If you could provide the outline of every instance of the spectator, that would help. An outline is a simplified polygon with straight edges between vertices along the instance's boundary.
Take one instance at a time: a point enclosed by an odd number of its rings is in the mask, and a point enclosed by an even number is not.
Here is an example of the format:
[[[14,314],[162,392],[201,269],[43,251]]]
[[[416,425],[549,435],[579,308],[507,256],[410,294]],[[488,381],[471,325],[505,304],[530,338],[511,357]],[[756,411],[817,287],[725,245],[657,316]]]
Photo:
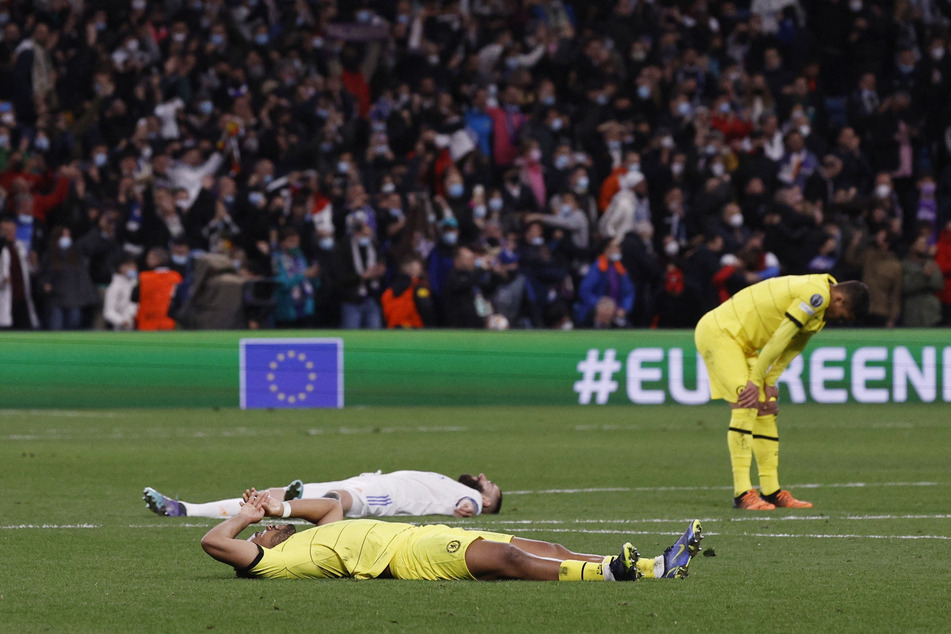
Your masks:
[[[150,331],[157,330],[171,330],[175,328],[175,320],[169,316],[169,310],[176,286],[182,282],[182,276],[168,267],[169,261],[168,251],[159,247],[153,247],[146,253],[145,262],[145,269],[139,275],[139,309],[136,317],[137,321],[136,325],[138,330]]]
[[[0,220],[0,328],[20,330],[36,329],[40,326],[34,305],[31,288],[31,271],[36,270],[36,254],[30,251],[17,237],[17,222],[13,216],[2,216]]]
[[[382,325],[382,318],[379,300],[382,290],[382,279],[386,271],[385,264],[381,259],[375,243],[373,228],[360,217],[353,215],[351,219],[351,227],[349,239],[337,247],[336,260],[337,288],[341,298],[341,327],[345,329],[380,329]]]
[[[929,245],[927,235],[920,235],[910,246],[908,254],[902,261],[902,324],[907,327],[933,327],[939,324],[942,318],[941,305],[938,295],[944,288],[944,277],[934,257],[934,249]]]
[[[487,298],[499,281],[496,273],[485,268],[485,261],[481,257],[477,259],[475,253],[467,247],[459,247],[455,253],[453,269],[448,273],[445,282],[445,294],[447,318],[447,326],[454,328],[482,329],[486,327],[486,321],[492,312],[492,308]]]
[[[135,259],[131,257],[125,257],[119,264],[105,293],[103,305],[103,317],[106,323],[114,330],[134,330],[138,308],[138,303],[135,299],[138,283],[138,273]]]
[[[311,279],[318,276],[319,266],[308,262],[300,246],[300,235],[294,227],[284,227],[281,236],[280,247],[273,255],[273,268],[277,285],[275,292],[275,321],[278,327],[288,328],[299,327],[308,327],[314,314],[314,289]]]
[[[42,263],[40,277],[40,285],[43,290],[47,319],[47,325],[50,330],[76,330],[87,326],[83,321],[83,310],[98,303],[98,299],[89,271],[88,257],[73,242],[70,229],[58,226],[53,228],[50,234],[50,243]]]
[[[589,327],[605,327],[603,314],[608,304],[602,304],[600,318],[597,307],[602,298],[609,297],[613,306],[613,312],[607,321],[616,326],[627,326],[628,317],[634,305],[635,295],[634,285],[621,262],[621,246],[615,241],[609,241],[587,273],[579,286],[578,299],[574,309],[575,322],[580,326]]]
[[[416,257],[409,257],[401,263],[400,272],[395,276],[391,286],[384,291],[381,300],[383,314],[387,328],[418,328],[434,326],[434,315],[431,293],[422,278],[423,271],[422,262]]]
[[[869,312],[866,322],[869,326],[891,328],[896,325],[901,314],[902,282],[902,265],[894,251],[895,238],[887,228],[881,228],[869,239],[862,233],[856,231],[846,252],[846,260],[858,265],[863,272],[863,281],[869,288],[870,303]]]

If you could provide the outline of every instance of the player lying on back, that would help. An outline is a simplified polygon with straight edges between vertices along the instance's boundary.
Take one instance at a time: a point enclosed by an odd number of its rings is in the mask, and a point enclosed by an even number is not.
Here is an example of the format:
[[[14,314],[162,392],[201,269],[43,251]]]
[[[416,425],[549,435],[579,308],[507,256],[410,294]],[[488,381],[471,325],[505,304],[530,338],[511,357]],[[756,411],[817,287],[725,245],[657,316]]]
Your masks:
[[[246,501],[237,515],[211,528],[201,540],[202,549],[215,559],[234,567],[239,576],[310,579],[335,578],[384,578],[434,580],[486,580],[509,579],[575,581],[635,581],[640,578],[685,578],[689,562],[700,551],[701,527],[699,520],[691,520],[685,533],[663,554],[651,559],[641,558],[631,543],[626,543],[617,557],[574,553],[557,544],[521,538],[512,535],[433,525],[422,526],[368,519],[344,520],[339,500],[328,498],[278,501],[250,488],[242,497]],[[317,525],[299,532],[293,524],[270,525],[245,539],[237,538],[244,529],[266,517],[299,518]]]
[[[277,500],[310,499],[333,497],[340,500],[345,517],[364,517],[441,515],[469,517],[485,513],[498,513],[502,503],[502,492],[498,486],[481,473],[477,476],[463,474],[456,480],[439,473],[405,470],[388,473],[365,473],[342,481],[305,483],[297,479],[287,486],[269,489],[270,496]],[[149,509],[160,515],[221,518],[235,516],[241,508],[241,497],[196,504],[175,500],[147,486],[142,493]]]

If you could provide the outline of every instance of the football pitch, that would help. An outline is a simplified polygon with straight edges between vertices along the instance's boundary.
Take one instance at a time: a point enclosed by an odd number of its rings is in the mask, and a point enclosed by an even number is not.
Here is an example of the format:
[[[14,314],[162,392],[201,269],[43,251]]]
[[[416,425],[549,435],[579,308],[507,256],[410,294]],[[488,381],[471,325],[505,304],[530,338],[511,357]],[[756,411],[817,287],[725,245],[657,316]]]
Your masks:
[[[309,411],[253,411],[200,409],[71,411],[9,410],[0,412],[0,632],[322,631],[327,632],[573,632],[665,630],[716,632],[943,632],[951,629],[946,603],[951,591],[951,424],[943,405],[830,406],[788,405],[780,414],[782,483],[799,497],[816,503],[812,509],[752,513],[732,510],[725,405],[698,406],[375,408]],[[214,519],[157,517],[140,500],[144,485],[192,502],[232,497],[248,486],[280,486],[298,477],[306,481],[332,480],[376,470],[421,469],[450,474],[484,472],[506,492],[501,514],[466,519],[417,518],[559,542],[576,551],[616,554],[624,541],[632,541],[644,556],[658,555],[682,533],[691,517],[703,520],[705,551],[692,562],[688,579],[616,583],[243,580],[203,553],[198,542]]]

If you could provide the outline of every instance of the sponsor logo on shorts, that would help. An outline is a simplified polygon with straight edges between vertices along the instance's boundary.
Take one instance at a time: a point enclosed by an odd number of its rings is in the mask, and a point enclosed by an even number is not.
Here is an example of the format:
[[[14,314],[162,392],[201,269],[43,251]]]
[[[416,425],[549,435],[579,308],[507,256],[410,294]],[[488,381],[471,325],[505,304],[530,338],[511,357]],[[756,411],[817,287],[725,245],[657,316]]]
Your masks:
[[[810,303],[813,307],[818,308],[822,306],[824,300],[821,294],[813,294],[810,299]]]
[[[448,553],[454,553],[458,551],[461,545],[460,540],[451,540],[447,545],[446,549]]]

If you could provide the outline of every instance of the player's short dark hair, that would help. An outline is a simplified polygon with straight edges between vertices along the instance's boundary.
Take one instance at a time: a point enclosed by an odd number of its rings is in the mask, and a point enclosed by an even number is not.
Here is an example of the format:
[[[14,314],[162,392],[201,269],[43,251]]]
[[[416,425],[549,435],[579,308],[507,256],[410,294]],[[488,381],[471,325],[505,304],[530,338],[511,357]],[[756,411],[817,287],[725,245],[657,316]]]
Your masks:
[[[864,322],[868,314],[870,302],[869,293],[867,286],[863,282],[853,280],[840,283],[836,285],[837,290],[841,292],[847,299],[856,322],[860,323]]]

